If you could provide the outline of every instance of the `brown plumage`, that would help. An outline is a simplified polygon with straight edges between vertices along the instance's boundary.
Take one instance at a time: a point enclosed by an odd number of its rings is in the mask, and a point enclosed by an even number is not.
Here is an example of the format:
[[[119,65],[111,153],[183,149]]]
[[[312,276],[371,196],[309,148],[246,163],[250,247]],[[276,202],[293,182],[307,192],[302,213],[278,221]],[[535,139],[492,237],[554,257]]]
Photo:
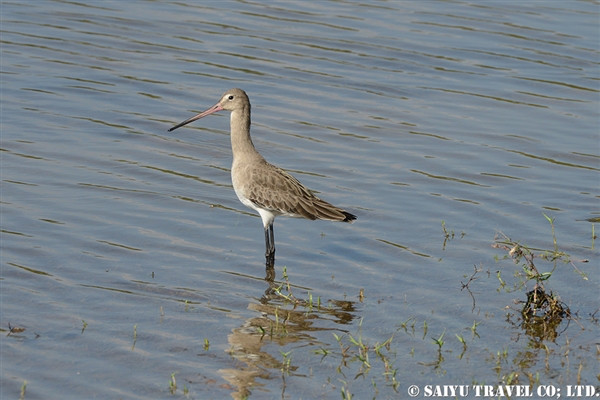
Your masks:
[[[257,211],[261,216],[265,231],[266,252],[267,266],[273,266],[275,251],[273,229],[273,222],[276,216],[281,215],[305,218],[311,220],[317,219],[347,222],[351,223],[356,220],[356,216],[321,199],[315,195],[290,174],[267,162],[258,152],[252,142],[250,134],[251,114],[251,106],[247,95],[242,89],[231,89],[225,93],[217,104],[205,111],[192,117],[169,129],[171,131],[203,117],[222,110],[231,111],[231,140],[233,156],[233,163],[231,172],[233,186],[237,196],[244,205]]]

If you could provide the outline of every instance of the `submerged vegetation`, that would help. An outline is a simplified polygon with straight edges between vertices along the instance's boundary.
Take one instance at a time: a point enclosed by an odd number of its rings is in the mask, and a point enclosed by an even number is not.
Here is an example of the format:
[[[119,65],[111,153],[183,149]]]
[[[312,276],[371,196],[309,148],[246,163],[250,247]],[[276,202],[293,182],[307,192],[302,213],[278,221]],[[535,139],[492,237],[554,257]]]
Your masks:
[[[508,292],[514,292],[526,288],[531,281],[534,287],[526,292],[525,299],[518,302],[523,305],[520,310],[521,316],[527,329],[543,332],[551,338],[556,335],[556,329],[565,317],[573,321],[573,316],[568,306],[561,300],[558,294],[546,288],[546,285],[560,265],[570,265],[584,280],[588,280],[586,274],[578,269],[570,255],[559,249],[556,238],[554,219],[543,214],[551,226],[553,249],[540,249],[531,247],[513,240],[501,232],[496,235],[494,247],[508,252],[502,259],[512,259],[516,265],[521,268],[515,272],[516,280],[511,288],[503,279],[500,270],[496,273],[500,284],[499,290],[503,289]],[[540,262],[551,265],[544,270],[539,266]],[[588,260],[577,260],[582,263]]]
[[[472,301],[455,303],[467,306],[460,314],[472,313],[461,325],[458,318],[437,318],[423,313],[415,315],[410,302],[405,298],[405,314],[389,315],[387,321],[375,321],[367,312],[359,313],[359,308],[377,306],[380,302],[369,298],[376,294],[362,288],[340,300],[323,299],[290,283],[287,269],[283,267],[281,280],[276,283],[274,271],[267,276],[268,288],[262,298],[250,302],[249,309],[256,314],[231,331],[225,343],[222,337],[204,337],[198,341],[197,356],[221,357],[224,351],[235,366],[217,371],[228,383],[199,376],[194,368],[165,371],[160,387],[173,398],[201,398],[201,382],[208,382],[230,392],[234,399],[251,399],[254,390],[260,398],[261,380],[280,380],[281,398],[290,398],[285,392],[296,378],[314,381],[303,397],[312,398],[311,389],[323,397],[347,399],[370,398],[402,398],[419,379],[416,374],[432,376],[434,381],[474,387],[480,385],[499,390],[506,385],[521,385],[531,391],[543,385],[585,384],[592,388],[589,372],[593,363],[600,359],[600,345],[593,341],[578,342],[581,330],[598,329],[600,309],[585,315],[572,308],[578,299],[562,298],[556,276],[567,267],[583,282],[589,278],[580,266],[588,261],[577,258],[561,249],[556,238],[555,219],[544,215],[550,225],[550,245],[535,247],[498,232],[491,247],[503,252],[495,257],[497,268],[495,272],[481,264],[455,282],[456,292],[468,293]],[[443,238],[442,250],[464,238],[466,233],[456,234],[442,222]],[[477,306],[478,299],[493,295],[496,308],[486,311]],[[145,346],[144,335],[139,335],[134,324],[131,350]],[[7,336],[19,337],[26,329],[9,325]],[[192,302],[180,300],[181,312],[197,311]],[[26,388],[34,391],[34,385],[23,381],[20,399],[26,398]],[[82,319],[82,333],[88,334],[88,323]],[[307,298],[299,300],[291,290],[302,293]],[[592,250],[596,236],[592,227]],[[483,284],[493,290],[480,290]],[[507,296],[515,296],[512,305]],[[165,313],[160,306],[161,320]],[[469,372],[457,374],[457,370]]]
[[[589,368],[584,353],[593,352],[592,346],[573,348],[573,335],[566,334],[571,322],[580,329],[587,329],[581,321],[582,317],[572,310],[556,291],[550,289],[552,278],[561,266],[568,265],[585,281],[589,278],[576,264],[588,261],[578,260],[560,249],[556,239],[554,219],[544,215],[550,224],[552,244],[548,249],[536,248],[512,239],[499,231],[492,246],[506,253],[502,257],[495,256],[497,264],[509,259],[516,268],[512,279],[505,276],[507,268],[503,267],[494,274],[488,268],[487,279],[498,278],[497,293],[519,294],[514,304],[499,304],[505,311],[506,330],[513,333],[509,343],[525,340],[516,350],[505,342],[505,336],[482,338],[479,327],[495,317],[493,313],[476,311],[477,297],[481,295],[474,287],[485,272],[483,266],[475,266],[471,276],[459,285],[470,294],[473,304],[471,311],[477,315],[472,324],[459,330],[441,325],[438,319],[429,319],[423,316],[411,316],[396,324],[395,330],[375,340],[365,336],[362,328],[369,325],[369,333],[374,331],[367,316],[359,319],[356,332],[338,331],[331,332],[334,341],[308,344],[312,354],[320,358],[307,363],[324,365],[332,371],[323,387],[344,399],[371,397],[376,398],[385,391],[384,397],[405,395],[416,367],[445,377],[455,366],[449,360],[455,360],[486,365],[496,378],[493,382],[482,382],[475,371],[466,379],[473,385],[491,384],[494,388],[504,385],[524,385],[531,389],[552,382],[582,383],[582,370]],[[351,321],[356,303],[349,301],[342,302],[324,301],[308,292],[306,300],[298,299],[293,295],[288,273],[284,267],[282,282],[272,281],[262,300],[261,317],[252,322],[261,341],[276,342],[281,345],[294,343],[310,331],[307,327],[316,319],[336,316]],[[281,372],[283,398],[289,377],[307,377],[303,367],[301,350],[297,347],[279,349],[280,358],[273,366]],[[457,235],[442,222],[444,237],[443,250],[453,239],[466,237],[465,231]],[[362,288],[355,298],[360,304],[370,294]],[[598,319],[593,315],[587,320],[597,327]],[[232,349],[230,354],[235,358],[243,359]],[[595,357],[600,357],[600,348],[596,344]],[[557,365],[563,370],[557,375]]]

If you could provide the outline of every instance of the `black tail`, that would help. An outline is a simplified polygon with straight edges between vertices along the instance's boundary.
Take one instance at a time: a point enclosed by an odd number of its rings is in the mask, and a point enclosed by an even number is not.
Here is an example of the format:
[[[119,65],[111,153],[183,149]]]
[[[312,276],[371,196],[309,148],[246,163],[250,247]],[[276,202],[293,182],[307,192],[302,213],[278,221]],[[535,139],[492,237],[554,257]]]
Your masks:
[[[344,211],[341,212],[344,214],[345,218],[343,221],[344,222],[353,223],[357,218],[356,216],[348,212]]]

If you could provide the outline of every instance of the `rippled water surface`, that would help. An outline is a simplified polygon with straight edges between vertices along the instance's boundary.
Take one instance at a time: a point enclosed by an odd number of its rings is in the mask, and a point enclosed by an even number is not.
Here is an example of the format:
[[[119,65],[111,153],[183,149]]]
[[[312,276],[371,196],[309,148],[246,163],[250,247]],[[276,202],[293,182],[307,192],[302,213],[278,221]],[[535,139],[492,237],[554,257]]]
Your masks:
[[[598,385],[599,260],[592,227],[600,212],[599,68],[598,7],[594,2],[221,2],[2,1],[1,226],[1,398],[69,398],[343,398],[406,398],[409,385],[450,384]],[[231,86],[245,89],[251,98],[255,147],[271,162],[289,171],[323,198],[358,215],[355,225],[277,218],[277,282],[287,275],[293,295],[312,304],[265,298],[264,238],[259,217],[239,202],[232,189],[228,114],[221,112],[168,134],[167,128],[213,105]],[[541,271],[555,271],[545,283],[575,316],[543,334],[522,323],[519,308],[534,284],[512,291],[522,267],[504,258],[508,251],[491,247],[498,232],[540,251],[554,248],[551,226],[544,215],[553,218],[557,247],[571,256],[572,264],[534,259]]]

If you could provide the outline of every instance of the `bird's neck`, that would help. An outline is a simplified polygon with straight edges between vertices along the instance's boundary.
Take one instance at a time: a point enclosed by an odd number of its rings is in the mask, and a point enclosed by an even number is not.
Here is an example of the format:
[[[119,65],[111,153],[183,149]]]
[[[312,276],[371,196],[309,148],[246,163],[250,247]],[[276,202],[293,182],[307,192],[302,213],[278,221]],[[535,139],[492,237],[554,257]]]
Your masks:
[[[235,164],[236,159],[251,157],[261,157],[257,150],[255,148],[250,136],[250,128],[251,120],[249,107],[232,111],[230,119],[232,150]]]

